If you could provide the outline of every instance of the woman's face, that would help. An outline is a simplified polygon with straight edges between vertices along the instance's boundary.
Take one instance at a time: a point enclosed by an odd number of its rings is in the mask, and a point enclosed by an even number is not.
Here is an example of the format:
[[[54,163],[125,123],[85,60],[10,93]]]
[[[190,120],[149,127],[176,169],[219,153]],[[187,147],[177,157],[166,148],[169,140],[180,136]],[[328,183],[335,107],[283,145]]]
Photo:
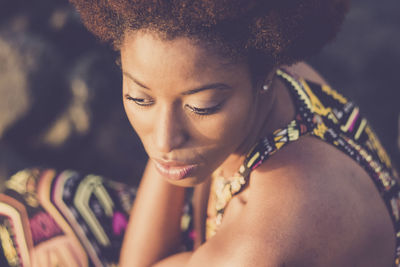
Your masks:
[[[171,183],[183,186],[192,186],[200,183],[210,176],[213,171],[226,160],[228,156],[236,152],[247,136],[254,120],[254,93],[247,65],[230,63],[211,51],[185,37],[168,40],[162,39],[156,34],[145,32],[127,33],[121,49],[121,58],[123,74],[123,103],[130,122],[140,138],[154,166]]]

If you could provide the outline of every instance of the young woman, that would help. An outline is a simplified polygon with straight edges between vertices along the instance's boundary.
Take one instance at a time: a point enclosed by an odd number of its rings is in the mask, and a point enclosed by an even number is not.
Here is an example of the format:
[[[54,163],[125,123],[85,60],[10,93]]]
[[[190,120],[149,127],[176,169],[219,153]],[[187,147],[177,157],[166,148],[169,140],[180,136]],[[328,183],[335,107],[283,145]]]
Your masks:
[[[347,9],[347,0],[247,1],[236,0],[162,1],[127,1],[123,0],[95,1],[71,0],[80,13],[87,28],[102,40],[109,42],[120,52],[123,81],[123,102],[128,117],[150,157],[131,212],[120,257],[121,266],[363,266],[400,266],[398,255],[400,244],[398,240],[400,191],[396,173],[373,131],[354,104],[335,91],[311,68],[302,61],[312,55],[336,35]],[[182,231],[188,224],[194,245],[193,249],[185,250]],[[193,200],[193,228],[182,213],[188,200]],[[89,244],[93,239],[84,239],[86,231],[78,231],[78,239]],[[104,195],[104,190],[96,189],[96,196]],[[91,253],[100,257],[95,247]]]
[[[123,96],[126,113],[133,127],[140,137],[149,156],[149,160],[132,211],[121,254],[120,266],[291,266],[389,266],[394,264],[399,214],[398,204],[399,187],[389,159],[371,129],[354,104],[330,88],[322,78],[302,61],[317,51],[335,35],[347,9],[347,1],[232,1],[86,1],[72,0],[87,27],[102,40],[110,42],[120,51],[123,80]],[[183,253],[180,225],[187,187],[194,187],[193,202],[195,249]]]

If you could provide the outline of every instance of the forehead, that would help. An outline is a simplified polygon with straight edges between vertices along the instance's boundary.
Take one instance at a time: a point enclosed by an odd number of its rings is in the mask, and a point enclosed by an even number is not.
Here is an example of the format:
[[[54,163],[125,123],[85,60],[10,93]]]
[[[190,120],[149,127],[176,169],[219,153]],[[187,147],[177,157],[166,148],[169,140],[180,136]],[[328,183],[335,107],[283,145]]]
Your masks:
[[[221,56],[213,49],[194,40],[187,37],[178,37],[171,40],[164,38],[157,33],[147,32],[130,32],[125,35],[121,48],[121,56],[122,66],[125,71],[144,76],[151,73],[153,79],[157,76],[166,78],[167,77],[179,76],[180,80],[197,78],[201,79],[203,75],[207,77],[219,76],[221,78],[234,72],[238,72],[238,68],[243,68],[245,64],[235,63],[230,59]]]

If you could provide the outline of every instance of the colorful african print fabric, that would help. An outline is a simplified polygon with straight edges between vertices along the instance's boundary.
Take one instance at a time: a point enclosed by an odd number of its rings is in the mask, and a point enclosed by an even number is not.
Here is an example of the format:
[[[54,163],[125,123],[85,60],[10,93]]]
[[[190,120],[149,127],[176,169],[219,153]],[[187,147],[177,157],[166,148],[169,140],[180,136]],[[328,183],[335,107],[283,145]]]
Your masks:
[[[296,116],[285,128],[279,129],[261,140],[250,150],[242,166],[234,177],[225,178],[219,174],[218,170],[214,173],[211,187],[208,210],[208,216],[206,224],[206,239],[215,235],[222,221],[224,210],[232,197],[240,192],[244,187],[252,170],[256,168],[285,145],[297,140],[304,135],[310,135],[329,143],[335,146],[349,156],[365,169],[369,175],[382,196],[391,217],[396,232],[397,244],[395,266],[400,267],[400,189],[398,175],[392,166],[390,159],[380,143],[366,119],[361,116],[359,109],[356,105],[328,86],[314,83],[300,78],[296,78],[284,70],[278,70],[277,75],[287,84],[296,108]]]
[[[135,190],[122,184],[107,180],[95,175],[81,175],[73,171],[56,172],[50,169],[27,169],[17,173],[6,181],[6,191],[0,195],[0,266],[38,266],[42,267],[53,266],[81,266],[117,266],[123,237],[128,220],[128,215],[135,196]]]
[[[31,168],[20,171],[8,179],[5,184],[5,191],[0,194],[0,266],[49,267],[68,267],[103,266],[112,267],[117,266],[124,233],[129,219],[129,212],[134,201],[136,193],[136,189],[121,183],[115,182],[93,174],[84,175],[74,171],[68,170],[60,172],[50,169]],[[193,237],[192,206],[190,201],[190,193],[183,209],[181,224],[184,249],[189,250],[193,249]]]

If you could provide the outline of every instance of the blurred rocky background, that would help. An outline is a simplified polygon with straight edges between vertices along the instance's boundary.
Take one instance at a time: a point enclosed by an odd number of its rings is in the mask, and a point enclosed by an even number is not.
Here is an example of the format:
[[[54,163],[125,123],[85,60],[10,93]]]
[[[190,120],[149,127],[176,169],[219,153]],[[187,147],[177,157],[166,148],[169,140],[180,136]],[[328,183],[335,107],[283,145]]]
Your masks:
[[[107,47],[98,43],[82,26],[78,16],[65,0],[0,0],[0,181],[21,168],[32,166],[45,166],[61,169],[71,169],[98,174],[131,184],[137,184],[146,161],[146,156],[137,137],[131,128],[123,111],[121,96],[121,76],[115,62],[116,54]],[[383,144],[391,155],[396,166],[400,168],[400,74],[400,30],[399,1],[353,0],[352,8],[337,40],[309,62],[327,78],[331,85],[359,104],[380,137]]]
[[[131,184],[137,184],[146,161],[146,156],[137,137],[131,128],[123,110],[121,99],[121,76],[115,62],[116,55],[107,47],[98,43],[82,26],[78,16],[66,0],[0,0],[0,180],[24,167],[35,166],[44,166],[60,169],[71,169],[98,174]]]

